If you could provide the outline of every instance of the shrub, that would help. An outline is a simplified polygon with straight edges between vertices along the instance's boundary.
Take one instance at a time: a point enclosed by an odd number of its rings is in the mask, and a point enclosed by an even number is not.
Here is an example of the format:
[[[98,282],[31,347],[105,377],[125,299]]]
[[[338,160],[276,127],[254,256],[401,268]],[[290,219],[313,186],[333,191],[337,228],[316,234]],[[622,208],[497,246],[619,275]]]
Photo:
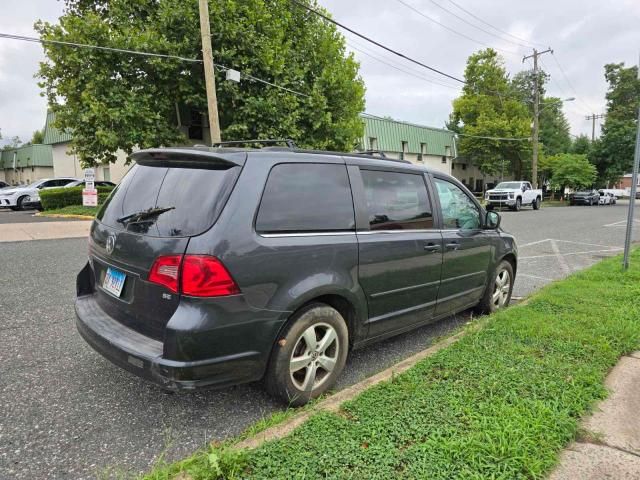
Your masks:
[[[57,209],[72,205],[82,205],[82,186],[77,187],[48,189],[40,192],[40,200],[44,210]],[[100,204],[104,202],[113,189],[113,187],[100,187],[96,187],[98,194],[98,203]]]

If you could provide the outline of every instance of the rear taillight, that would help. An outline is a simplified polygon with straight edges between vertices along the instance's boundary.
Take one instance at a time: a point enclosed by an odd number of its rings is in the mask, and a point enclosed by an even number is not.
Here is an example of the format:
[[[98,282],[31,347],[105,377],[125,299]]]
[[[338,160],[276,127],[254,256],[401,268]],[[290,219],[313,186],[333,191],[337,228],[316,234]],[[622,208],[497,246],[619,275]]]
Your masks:
[[[224,296],[237,294],[240,292],[238,286],[222,263],[216,258],[211,256],[191,255],[185,255],[182,270],[182,293],[186,295],[202,297]]]
[[[162,285],[175,293],[178,293],[179,287],[179,272],[182,259],[182,255],[173,255],[169,256],[161,256],[157,258],[153,265],[149,274],[148,280],[151,282]]]
[[[203,255],[177,255],[173,256],[162,256],[157,258],[150,272],[148,281],[165,286],[175,293],[181,292],[186,295],[201,297],[211,297],[232,295],[240,293],[239,288],[224,265],[215,257]]]

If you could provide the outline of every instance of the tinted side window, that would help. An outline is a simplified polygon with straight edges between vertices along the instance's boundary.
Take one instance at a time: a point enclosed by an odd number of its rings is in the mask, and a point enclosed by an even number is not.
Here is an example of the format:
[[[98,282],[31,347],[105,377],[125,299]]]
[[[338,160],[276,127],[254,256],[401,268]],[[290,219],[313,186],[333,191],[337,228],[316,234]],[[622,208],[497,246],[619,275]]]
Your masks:
[[[369,216],[370,230],[428,229],[433,227],[433,217],[423,176],[419,174],[415,174],[368,170],[361,170],[364,186]]]
[[[310,232],[354,230],[355,226],[353,204],[346,166],[333,164],[281,164],[273,167],[267,180],[256,222],[256,229],[261,232]]]
[[[435,182],[442,210],[443,224],[443,228],[448,229],[457,229],[470,230],[480,228],[480,211],[476,205],[463,190],[454,184],[447,181],[436,178]]]

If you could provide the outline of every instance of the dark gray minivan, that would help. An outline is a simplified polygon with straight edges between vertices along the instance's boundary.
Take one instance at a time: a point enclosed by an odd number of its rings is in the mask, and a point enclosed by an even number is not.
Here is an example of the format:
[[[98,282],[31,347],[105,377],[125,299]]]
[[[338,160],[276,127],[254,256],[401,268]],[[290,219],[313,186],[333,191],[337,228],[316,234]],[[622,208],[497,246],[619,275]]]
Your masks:
[[[472,307],[487,313],[508,305],[516,272],[517,252],[514,238],[499,229],[500,217],[496,212],[485,212],[463,185],[450,176],[408,163],[369,155],[306,151],[290,148],[243,149],[194,147],[144,150],[131,155],[136,163],[104,204],[90,230],[89,261],[77,277],[77,329],[92,347],[117,365],[175,391],[264,380],[268,390],[293,405],[300,405],[329,389],[343,369],[349,350],[412,329]]]

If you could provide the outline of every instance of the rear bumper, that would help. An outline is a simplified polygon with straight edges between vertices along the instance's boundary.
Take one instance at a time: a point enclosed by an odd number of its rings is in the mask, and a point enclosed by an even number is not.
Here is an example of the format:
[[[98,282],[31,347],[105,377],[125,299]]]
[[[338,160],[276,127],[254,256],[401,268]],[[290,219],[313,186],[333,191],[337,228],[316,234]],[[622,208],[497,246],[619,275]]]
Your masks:
[[[112,318],[98,305],[93,294],[78,297],[75,304],[76,318],[76,326],[81,336],[99,353],[116,365],[126,370],[169,390],[191,390],[208,387],[220,387],[257,380],[261,377],[264,371],[264,360],[258,351],[249,351],[226,356],[194,361],[177,361],[163,358],[163,343],[130,329]]]

